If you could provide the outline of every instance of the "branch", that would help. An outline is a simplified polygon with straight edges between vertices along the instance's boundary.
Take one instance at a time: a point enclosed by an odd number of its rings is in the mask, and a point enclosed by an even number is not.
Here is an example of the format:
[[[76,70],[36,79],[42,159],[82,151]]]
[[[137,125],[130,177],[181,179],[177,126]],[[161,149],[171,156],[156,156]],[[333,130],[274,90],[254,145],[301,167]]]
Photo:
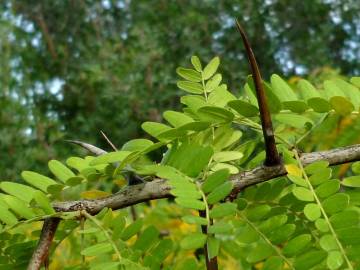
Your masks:
[[[47,259],[50,247],[55,234],[56,230],[61,219],[59,218],[47,218],[49,219],[45,219],[43,226],[38,244],[36,248],[28,265],[27,270],[39,270],[46,259]]]
[[[266,157],[264,165],[269,166],[275,166],[281,164],[281,160],[277,150],[274,135],[272,124],[271,117],[262,81],[261,74],[257,64],[256,59],[253,52],[245,32],[238,21],[236,19],[236,23],[238,30],[240,33],[244,44],[251,69],[255,87],[259,108],[260,113],[260,117],[262,128],[265,145]]]
[[[58,202],[53,204],[54,209],[58,212],[69,212],[81,210],[85,210],[91,214],[96,214],[106,207],[111,208],[114,210],[137,204],[143,202],[158,199],[172,197],[169,190],[171,189],[166,180],[162,179],[155,179],[153,181],[127,187],[119,192],[108,197],[94,200],[83,200],[62,202]],[[248,171],[242,172],[231,177],[234,187],[232,194],[236,196],[240,191],[249,186],[270,180],[282,176],[286,175],[286,169],[281,165],[271,167],[265,166],[260,166]],[[360,144],[339,148],[331,150],[326,151],[307,153],[301,155],[301,161],[304,166],[317,161],[324,160],[328,161],[331,166],[360,160]]]

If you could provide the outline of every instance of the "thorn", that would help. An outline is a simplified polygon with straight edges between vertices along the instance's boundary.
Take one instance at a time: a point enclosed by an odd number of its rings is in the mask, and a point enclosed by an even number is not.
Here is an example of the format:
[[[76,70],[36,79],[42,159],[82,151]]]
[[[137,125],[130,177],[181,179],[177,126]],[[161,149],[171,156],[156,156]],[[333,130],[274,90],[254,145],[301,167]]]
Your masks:
[[[101,129],[100,132],[104,138],[105,138],[108,143],[113,149],[113,150],[118,151],[118,150],[115,146],[108,138],[105,133],[104,133]]]
[[[108,153],[104,150],[95,146],[81,141],[73,140],[64,140],[67,142],[75,144],[80,146],[92,153],[98,156],[101,155]]]
[[[256,60],[255,56],[253,52],[249,41],[244,30],[237,19],[236,20],[237,28],[241,36],[246,50],[246,54],[250,65],[255,87],[259,108],[260,113],[260,117],[262,128],[265,145],[266,157],[264,164],[267,166],[273,166],[281,164],[281,160],[277,150],[274,135],[272,124],[271,117],[263,84],[260,71],[258,66]]]

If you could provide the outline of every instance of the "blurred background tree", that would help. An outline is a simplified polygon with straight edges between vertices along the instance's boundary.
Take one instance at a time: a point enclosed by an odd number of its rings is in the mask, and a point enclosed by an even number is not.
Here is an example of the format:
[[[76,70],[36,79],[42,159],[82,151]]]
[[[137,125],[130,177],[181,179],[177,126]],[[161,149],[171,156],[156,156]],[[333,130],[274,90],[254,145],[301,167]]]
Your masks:
[[[337,72],[346,75],[358,75],[360,71],[360,6],[357,0],[328,0],[306,1],[271,0],[215,0],[199,1],[183,0],[179,1],[84,0],[2,0],[0,6],[0,162],[1,178],[13,178],[26,168],[45,172],[46,161],[52,158],[63,160],[71,150],[73,156],[79,150],[66,143],[64,139],[79,139],[110,149],[98,131],[103,130],[116,145],[121,145],[124,141],[141,136],[140,123],[147,120],[160,120],[162,110],[176,107],[180,92],[176,88],[176,67],[183,64],[194,54],[208,60],[217,54],[221,57],[224,80],[235,94],[239,94],[249,71],[239,36],[234,26],[234,18],[238,17],[245,27],[249,35],[265,79],[272,73],[279,73],[289,77],[316,74],[329,72],[327,67],[337,67],[329,73]]]

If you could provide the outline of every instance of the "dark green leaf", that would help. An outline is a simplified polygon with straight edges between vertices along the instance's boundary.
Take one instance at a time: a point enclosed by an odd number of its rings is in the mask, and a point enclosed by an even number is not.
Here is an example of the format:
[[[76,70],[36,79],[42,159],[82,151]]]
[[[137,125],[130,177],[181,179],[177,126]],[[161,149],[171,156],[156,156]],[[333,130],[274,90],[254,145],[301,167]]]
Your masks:
[[[208,176],[207,178],[201,187],[203,191],[203,192],[208,193],[212,191],[218,186],[225,182],[229,177],[229,172],[227,169],[223,169],[215,172]]]
[[[341,211],[345,209],[349,204],[349,199],[350,199],[348,195],[343,193],[338,193],[329,197],[323,201],[323,207],[326,212],[326,213],[330,214],[330,215]]]
[[[247,117],[252,117],[258,115],[259,111],[257,107],[247,102],[240,100],[233,100],[227,103],[228,106],[233,109],[241,115]]]
[[[309,244],[311,241],[311,235],[309,234],[303,234],[298,236],[297,236],[289,241],[284,247],[283,250],[284,255],[285,255],[288,257],[292,257],[298,254],[304,250]]]
[[[326,258],[327,254],[327,252],[323,251],[310,251],[296,258],[295,259],[294,265],[296,270],[308,270],[312,268],[314,266],[319,264]]]

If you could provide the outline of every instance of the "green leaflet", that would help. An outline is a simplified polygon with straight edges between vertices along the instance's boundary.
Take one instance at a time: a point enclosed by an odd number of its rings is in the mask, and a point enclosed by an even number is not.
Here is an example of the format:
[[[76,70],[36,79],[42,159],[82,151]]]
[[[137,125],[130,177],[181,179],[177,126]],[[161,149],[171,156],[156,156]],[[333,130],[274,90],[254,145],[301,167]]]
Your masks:
[[[220,83],[222,79],[222,75],[221,74],[218,74],[214,75],[211,79],[206,82],[205,89],[206,92],[211,92],[220,85]]]
[[[82,255],[87,256],[97,256],[102,254],[111,252],[113,249],[110,243],[106,242],[102,243],[99,243],[88,247],[82,251],[81,252]]]
[[[319,204],[312,203],[305,205],[304,212],[305,216],[311,221],[314,221],[321,217],[321,211],[319,206],[317,205]]]
[[[55,212],[55,211],[52,207],[49,199],[45,194],[40,191],[36,191],[34,195],[34,199],[38,205],[43,210],[45,214],[54,214]]]
[[[298,98],[288,84],[279,76],[275,74],[274,73],[271,77],[271,84],[273,91],[278,98],[281,102],[297,100]]]
[[[202,76],[203,80],[207,80],[214,75],[217,70],[220,63],[220,58],[218,57],[214,57],[205,67],[202,73]]]
[[[309,106],[310,107],[316,112],[320,113],[324,113],[330,111],[332,107],[331,108],[331,104],[325,99],[320,97],[315,97],[313,98],[309,98],[307,102]]]
[[[179,68],[176,69],[177,74],[183,78],[189,81],[194,82],[200,82],[201,80],[201,74],[197,71],[196,70],[179,67]]]
[[[28,183],[41,190],[45,192],[47,192],[47,188],[50,186],[55,185],[57,185],[57,182],[50,178],[42,175],[35,172],[29,171],[23,171],[21,174],[22,178]]]
[[[341,182],[341,185],[349,187],[360,187],[360,175],[356,175],[356,176],[345,177]]]
[[[191,224],[206,225],[207,225],[207,220],[205,218],[197,216],[189,215],[185,216],[183,216],[182,219],[184,222]]]
[[[195,249],[203,247],[205,244],[207,239],[207,235],[200,233],[191,233],[183,238],[180,243],[181,248],[186,249]]]
[[[90,163],[90,165],[95,166],[95,165],[111,163],[119,162],[123,160],[129,155],[132,153],[129,151],[117,151],[115,152],[110,152],[99,156],[93,159]]]
[[[175,127],[177,127],[190,123],[194,121],[192,118],[185,114],[180,112],[172,111],[165,111],[163,114],[164,118],[172,125]]]
[[[322,249],[324,249],[326,251],[337,250],[339,248],[335,238],[332,234],[326,234],[321,237],[319,243]]]
[[[215,188],[214,190],[207,195],[207,201],[209,204],[213,204],[218,202],[223,199],[229,195],[233,187],[233,186],[232,182],[228,181]]]
[[[206,121],[217,124],[222,123],[227,123],[232,121],[234,117],[234,115],[229,111],[223,108],[214,106],[203,106],[197,110],[197,114],[198,114],[201,120]]]
[[[340,96],[334,96],[330,98],[330,103],[335,111],[340,115],[345,116],[351,113],[354,109],[354,107],[352,103],[344,97]]]
[[[289,241],[284,247],[283,250],[284,255],[291,257],[296,255],[303,251],[310,243],[311,241],[311,235],[309,234],[303,234],[298,236],[297,236]]]
[[[293,192],[294,196],[298,199],[302,201],[313,201],[314,199],[312,192],[308,189],[303,187],[295,187],[292,192]]]
[[[326,212],[326,213],[330,214],[330,215],[341,211],[345,209],[349,204],[349,196],[346,194],[342,193],[338,193],[329,197],[323,201],[323,207]]]
[[[163,133],[163,132],[171,130],[172,129],[168,126],[164,124],[153,122],[144,122],[141,126],[143,130],[153,137],[157,138],[159,134]]]
[[[200,83],[188,81],[178,81],[177,84],[178,88],[179,88],[187,92],[195,94],[202,94],[204,91],[202,85]]]
[[[258,243],[254,249],[250,252],[246,259],[249,263],[255,263],[263,260],[269,257],[275,252],[273,248],[268,244],[264,243]]]
[[[34,193],[36,190],[28,186],[22,184],[4,181],[0,183],[0,187],[3,191],[20,199],[28,203],[30,203],[30,202],[33,198]]]
[[[338,251],[330,251],[327,258],[327,266],[328,266],[330,270],[334,270],[340,268],[344,262],[344,260],[342,254]]]
[[[220,244],[220,240],[217,239],[213,237],[208,237],[207,241],[208,255],[209,259],[211,259],[217,256],[219,252]]]
[[[30,219],[35,217],[37,215],[33,212],[32,212],[28,205],[23,201],[19,199],[16,197],[9,195],[0,194],[0,199],[7,204],[9,208],[19,216],[24,218],[26,219]]]
[[[157,239],[158,239],[160,232],[153,226],[149,226],[142,232],[135,243],[133,247],[136,249],[140,250],[143,252],[147,251],[151,246],[155,244]]]
[[[140,218],[138,219],[125,228],[121,234],[120,238],[125,241],[129,239],[140,231],[143,225],[143,219]]]
[[[186,208],[194,209],[199,210],[205,210],[205,203],[202,201],[190,198],[183,197],[179,197],[175,199],[175,202],[181,206],[185,207]]]
[[[304,254],[303,254],[296,258],[294,263],[295,269],[300,270],[307,270],[314,266],[319,264],[320,263],[326,258],[327,254],[327,252],[323,251],[310,251]]]
[[[207,178],[201,187],[203,191],[203,192],[208,193],[212,191],[217,187],[226,181],[229,177],[229,172],[227,169],[223,169],[215,172],[208,176]]]
[[[200,72],[202,71],[202,67],[200,59],[196,56],[192,56],[191,58],[191,62],[193,66],[196,70],[196,71]]]
[[[75,175],[73,172],[60,162],[56,160],[51,160],[50,162],[49,160],[48,166],[50,170],[58,179],[64,183],[66,183],[68,179],[69,179],[76,176]]]
[[[308,81],[304,79],[300,79],[297,85],[297,86],[300,92],[301,97],[305,100],[308,100],[312,98],[319,97],[320,97],[320,94],[312,84]]]
[[[281,123],[292,126],[292,127],[299,128],[307,127],[308,128],[312,126],[313,125],[313,121],[310,119],[302,115],[297,115],[286,113],[280,113],[275,116],[275,119]]]
[[[237,160],[241,159],[243,157],[243,153],[235,151],[222,151],[214,154],[213,157],[214,161],[219,162],[226,162],[230,161]]]
[[[227,105],[231,108],[233,109],[242,116],[247,117],[252,117],[258,115],[259,111],[257,107],[247,102],[240,100],[233,100],[227,103]]]
[[[138,151],[142,151],[146,149],[148,149],[152,146],[154,146],[154,144],[152,141],[145,139],[135,139],[127,142],[122,146],[121,150],[124,151],[131,151],[129,152]]]
[[[233,203],[227,202],[228,203],[224,203],[214,206],[210,211],[210,217],[213,218],[219,218],[221,217],[233,215],[236,211],[237,205]]]

